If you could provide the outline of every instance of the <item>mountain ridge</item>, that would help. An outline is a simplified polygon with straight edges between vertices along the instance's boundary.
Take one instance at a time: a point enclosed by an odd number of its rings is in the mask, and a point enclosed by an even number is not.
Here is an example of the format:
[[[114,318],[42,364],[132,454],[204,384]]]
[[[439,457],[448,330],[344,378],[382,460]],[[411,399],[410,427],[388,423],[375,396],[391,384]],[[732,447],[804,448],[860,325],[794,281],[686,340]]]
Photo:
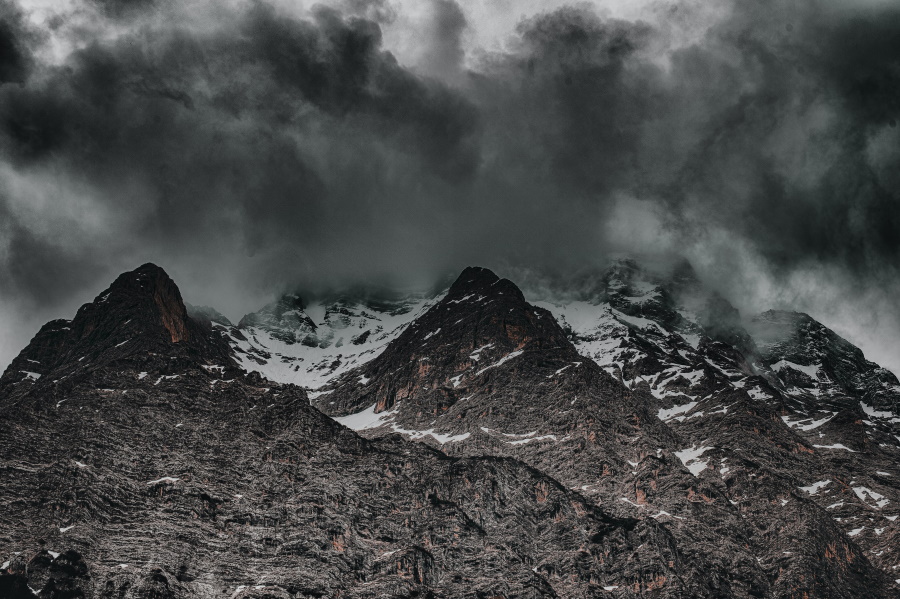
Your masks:
[[[47,323],[0,380],[0,405],[12,427],[0,432],[3,467],[22,481],[0,489],[16,508],[4,518],[3,547],[19,547],[0,571],[0,589],[25,597],[34,588],[46,597],[105,596],[174,598],[228,594],[235,597],[375,596],[499,596],[818,597],[898,596],[890,574],[898,556],[895,413],[848,393],[827,395],[828,374],[788,384],[810,364],[785,360],[784,348],[802,351],[809,337],[790,337],[774,353],[737,325],[733,309],[714,298],[682,264],[670,281],[646,274],[633,260],[586,284],[591,291],[568,303],[531,305],[516,285],[483,268],[466,268],[446,293],[373,307],[342,300],[317,305],[322,318],[307,317],[317,328],[328,322],[328,346],[283,343],[273,352],[267,322],[233,325],[209,308],[187,307],[166,273],[149,264],[122,276],[71,320]],[[305,352],[319,352],[315,393],[243,369],[249,363],[277,375],[306,361]],[[29,358],[41,363],[37,379],[16,371]],[[127,521],[156,532],[122,536]],[[154,561],[144,562],[148,538],[158,538]],[[367,331],[373,342],[337,344]],[[128,553],[124,568],[107,554]],[[485,574],[484,559],[500,577]]]
[[[656,589],[662,581],[674,581],[662,596],[676,596],[684,585],[674,578],[674,564],[680,561],[664,530],[652,522],[612,516],[544,474],[517,461],[500,457],[451,458],[433,449],[396,438],[367,441],[311,407],[304,391],[220,364],[207,364],[210,355],[179,344],[206,347],[188,320],[182,322],[189,335],[174,340],[165,315],[185,311],[153,312],[154,290],[144,289],[147,326],[133,342],[145,351],[109,355],[106,347],[132,329],[123,320],[119,331],[107,331],[99,354],[54,365],[68,373],[68,383],[17,384],[0,401],[8,426],[0,430],[2,469],[16,476],[0,478],[0,490],[9,508],[0,515],[0,541],[7,556],[0,572],[0,593],[13,599],[38,595],[49,598],[114,597],[149,599],[226,596],[243,599],[334,596],[365,597],[386,595],[398,597],[579,596],[606,587]],[[92,322],[94,308],[119,312],[100,295],[96,306],[78,312],[75,329]],[[208,330],[208,346],[222,345],[222,334]],[[148,363],[161,368],[151,374],[142,370]]]

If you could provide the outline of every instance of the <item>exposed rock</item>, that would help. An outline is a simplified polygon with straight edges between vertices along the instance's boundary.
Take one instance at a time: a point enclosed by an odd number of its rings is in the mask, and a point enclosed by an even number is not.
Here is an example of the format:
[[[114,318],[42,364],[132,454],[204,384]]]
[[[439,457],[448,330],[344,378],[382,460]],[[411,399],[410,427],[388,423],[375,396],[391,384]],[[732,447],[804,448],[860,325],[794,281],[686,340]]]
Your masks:
[[[0,405],[7,423],[0,431],[4,509],[0,516],[3,552],[31,554],[26,571],[8,571],[0,577],[0,588],[21,594],[23,581],[43,597],[86,597],[161,598],[243,596],[255,597],[506,596],[579,597],[601,593],[604,586],[619,586],[627,596],[715,596],[704,575],[678,571],[685,560],[668,532],[654,521],[616,517],[546,475],[515,460],[498,457],[453,457],[396,436],[369,442],[312,408],[303,389],[237,373],[231,364],[209,364],[220,355],[224,341],[186,318],[173,293],[156,294],[155,284],[168,280],[153,276],[154,285],[127,284],[132,302],[116,301],[122,277],[93,304],[81,308],[59,346],[50,347],[44,378],[24,384],[7,371]],[[89,334],[96,334],[96,350],[75,362]],[[106,326],[114,316],[103,313],[104,304],[122,320],[125,331]],[[115,349],[124,336],[134,344],[127,354]],[[148,266],[123,276],[125,281],[139,280]],[[43,346],[32,345],[19,357],[26,360]]]

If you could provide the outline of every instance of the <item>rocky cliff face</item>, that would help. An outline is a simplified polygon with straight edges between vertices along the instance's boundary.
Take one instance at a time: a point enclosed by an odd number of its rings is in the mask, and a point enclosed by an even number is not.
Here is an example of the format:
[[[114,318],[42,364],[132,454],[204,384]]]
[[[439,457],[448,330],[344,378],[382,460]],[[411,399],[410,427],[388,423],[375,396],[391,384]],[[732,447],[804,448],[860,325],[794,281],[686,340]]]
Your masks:
[[[717,581],[726,596],[858,596],[871,591],[871,580],[887,580],[833,518],[801,488],[826,472],[844,478],[851,476],[846,464],[840,466],[795,432],[779,416],[777,403],[755,398],[742,387],[771,374],[759,360],[753,340],[715,296],[702,299],[699,317],[676,301],[676,290],[638,280],[633,265],[624,265],[600,280],[596,302],[572,301],[555,307],[559,324],[548,311],[528,304],[515,285],[479,268],[465,271],[443,299],[415,322],[376,359],[340,377],[315,401],[322,410],[371,437],[397,431],[456,455],[503,455],[523,460],[621,516],[652,518],[664,524],[695,565]]]
[[[89,597],[797,597],[897,597],[899,584],[900,442],[896,378],[863,358],[860,351],[806,315],[768,313],[747,324],[726,301],[705,289],[686,263],[659,273],[626,259],[561,287],[530,304],[515,284],[481,268],[466,269],[445,293],[380,301],[345,295],[313,302],[284,298],[234,326],[210,308],[186,310],[173,283],[152,264],[124,275],[72,320],[48,323],[0,379],[0,404],[9,426],[0,429],[4,510],[0,516],[0,596]],[[290,383],[305,382],[314,394]]]
[[[666,530],[654,521],[614,517],[586,497],[519,461],[497,457],[453,457],[398,437],[367,441],[310,406],[304,390],[240,372],[223,352],[224,338],[187,318],[176,290],[158,269],[146,266],[121,278],[93,303],[82,308],[63,333],[55,326],[41,332],[19,358],[42,359],[43,377],[22,377],[11,367],[4,376],[1,404],[6,424],[0,431],[4,509],[0,515],[2,553],[1,596],[163,598],[198,597],[401,597],[588,596],[616,587],[629,597],[645,593],[673,598],[697,588],[710,597],[712,588],[702,576],[679,573],[684,558]],[[95,335],[96,350],[79,359],[88,335]]]
[[[178,288],[163,270],[151,263],[117,277],[115,282],[92,302],[82,306],[72,320],[55,320],[45,325],[26,348],[14,360],[0,379],[0,394],[8,396],[30,386],[40,389],[69,385],[68,379],[77,373],[90,372],[101,365],[118,364],[129,367],[145,364],[149,367],[178,362],[200,361],[232,364],[230,347],[217,336],[211,335],[210,324],[189,318]]]

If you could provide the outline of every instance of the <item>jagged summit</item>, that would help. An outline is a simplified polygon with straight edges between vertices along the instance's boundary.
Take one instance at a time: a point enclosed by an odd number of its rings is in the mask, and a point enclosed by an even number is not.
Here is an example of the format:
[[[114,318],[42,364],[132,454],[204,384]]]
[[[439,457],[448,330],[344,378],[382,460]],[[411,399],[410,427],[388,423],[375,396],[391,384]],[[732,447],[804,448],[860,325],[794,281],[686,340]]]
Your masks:
[[[900,481],[896,379],[883,377],[863,353],[806,314],[767,312],[748,325],[728,302],[698,281],[688,263],[646,268],[637,260],[617,260],[607,270],[588,272],[552,300],[530,303],[514,283],[485,268],[467,267],[442,294],[378,293],[366,288],[321,296],[283,296],[236,327],[214,310],[184,305],[174,283],[153,264],[124,275],[74,317],[46,324],[0,387],[0,405],[13,420],[0,440],[6,462],[20,474],[12,510],[0,519],[20,547],[33,551],[29,527],[37,523],[50,549],[10,563],[16,580],[40,589],[46,568],[72,563],[98,581],[112,575],[124,585],[178,584],[185,599],[199,571],[253,572],[225,579],[215,592],[255,598],[256,587],[302,590],[297,596],[322,596],[357,583],[390,596],[415,596],[393,585],[412,571],[415,591],[479,586],[487,595],[523,596],[533,582],[545,597],[582,597],[580,582],[661,597],[892,597],[886,575],[900,559]],[[161,558],[160,569],[129,578],[90,544],[123,541],[116,530],[98,524],[125,503],[144,527],[169,530],[184,548]],[[571,538],[569,531],[594,525],[582,518],[588,507],[621,533],[624,552],[642,551],[640,560],[603,548],[603,571],[589,572],[566,552],[608,537]],[[480,547],[508,547],[528,559],[491,566],[514,585],[503,590],[465,577],[482,570]],[[122,563],[147,563],[145,534],[126,542]],[[29,501],[51,488],[57,511]],[[216,352],[224,348],[252,373],[245,374]],[[295,334],[310,322],[315,328],[309,345]],[[535,536],[536,525],[559,523],[551,535]],[[473,557],[470,565],[452,556],[457,546]],[[72,480],[86,504],[70,502]],[[499,508],[512,514],[488,526]],[[235,539],[213,547],[204,544],[209,538]],[[567,501],[577,518],[559,517]],[[334,587],[305,586],[325,577]],[[455,508],[448,521],[432,511]],[[290,381],[318,389],[308,395]]]
[[[476,294],[480,296],[492,295],[497,296],[507,294],[518,302],[525,302],[525,297],[517,285],[508,279],[500,277],[488,268],[470,266],[464,269],[447,291],[447,300],[453,300],[463,296]]]
[[[545,351],[541,370],[552,367],[559,368],[580,358],[548,311],[529,305],[516,285],[485,268],[469,267],[462,272],[443,298],[407,328],[374,360],[334,383],[343,389],[341,403],[327,406],[330,413],[349,413],[374,404],[376,413],[388,409],[400,400],[415,401],[427,413],[444,411],[497,374],[491,365],[508,364],[513,368],[528,363],[527,356],[532,351]],[[382,379],[388,371],[393,374],[382,385],[367,387],[365,380],[373,378]],[[551,360],[548,352],[555,352]]]
[[[78,369],[85,370],[124,360],[136,360],[150,363],[153,356],[177,356],[200,363],[231,364],[230,349],[219,337],[211,334],[211,329],[189,317],[178,287],[163,269],[153,263],[147,263],[132,271],[120,274],[111,285],[91,302],[81,306],[71,321],[61,320],[52,321],[42,328],[27,347],[14,359],[0,381],[4,385],[37,380],[54,372],[57,379]]]
[[[749,325],[749,330],[759,345],[762,362],[779,377],[773,384],[781,387],[787,395],[798,401],[812,414],[819,410],[839,411],[851,407],[864,409],[869,416],[880,411],[897,409],[900,384],[893,373],[866,359],[861,350],[806,313],[781,310],[769,310],[755,317]]]
[[[661,598],[714,596],[701,571],[680,573],[669,533],[652,521],[616,517],[553,478],[515,460],[490,456],[459,459],[398,438],[368,442],[312,407],[302,388],[267,381],[255,373],[244,376],[222,364],[196,364],[204,329],[185,316],[179,296],[160,271],[142,270],[125,276],[69,322],[52,323],[44,332],[63,336],[47,346],[49,353],[72,352],[79,342],[92,338],[105,349],[61,366],[41,380],[61,378],[0,395],[4,424],[0,429],[0,492],[4,507],[0,512],[0,597],[171,599],[226,597],[241,599],[331,597],[582,597],[595,595],[598,585],[649,591],[670,580]],[[210,330],[210,344],[223,343],[222,335]],[[143,334],[122,342],[122,332]],[[130,344],[144,349],[119,354]],[[149,375],[147,366],[169,369]]]

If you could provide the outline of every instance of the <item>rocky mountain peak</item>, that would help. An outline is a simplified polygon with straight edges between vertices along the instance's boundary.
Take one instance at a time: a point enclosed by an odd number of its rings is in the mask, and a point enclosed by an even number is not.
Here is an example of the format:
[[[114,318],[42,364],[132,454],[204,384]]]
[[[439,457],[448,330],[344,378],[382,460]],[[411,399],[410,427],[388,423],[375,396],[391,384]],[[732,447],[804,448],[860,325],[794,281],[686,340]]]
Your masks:
[[[8,368],[2,380],[5,385],[29,380],[34,381],[59,369],[69,374],[76,370],[92,369],[121,360],[146,360],[148,356],[177,354],[201,363],[212,362],[223,364],[231,362],[230,349],[225,341],[212,333],[210,328],[190,318],[178,287],[163,269],[154,264],[148,263],[132,271],[124,273],[91,302],[81,306],[72,320],[56,320],[45,325]]]
[[[151,314],[155,314],[172,343],[176,343],[190,340],[191,335],[188,324],[188,315],[178,287],[163,269],[153,263],[147,263],[132,271],[120,275],[106,291],[95,299],[93,303],[84,305],[76,317],[76,322],[82,313],[98,317],[115,327],[120,317],[128,317],[152,320]],[[93,318],[84,318],[84,334],[88,334],[101,323]]]
[[[251,597],[368,596],[576,597],[615,594],[662,597],[820,597],[831,599],[896,597],[892,573],[898,561],[898,383],[830,329],[801,313],[773,312],[759,317],[761,354],[753,354],[738,312],[714,291],[655,265],[620,260],[610,271],[590,271],[552,299],[531,305],[513,283],[484,268],[467,268],[446,292],[435,295],[348,293],[277,299],[241,329],[211,309],[186,306],[164,272],[151,264],[126,274],[72,319],[48,322],[0,383],[0,405],[10,425],[0,428],[1,457],[12,474],[0,526],[9,540],[0,577],[0,596],[180,598],[207,596]],[[276,336],[308,318],[316,327],[313,344],[284,342]],[[226,573],[212,585],[204,576],[210,571]],[[228,341],[234,358],[219,353]]]
[[[787,394],[802,401],[808,410],[828,409],[836,412],[851,407],[858,410],[860,397],[870,411],[894,409],[900,383],[891,372],[866,359],[861,350],[809,315],[801,312],[770,310],[755,317],[750,325],[750,331],[759,346],[762,361],[777,375]]]
[[[506,292],[516,299],[524,302],[524,297],[520,289],[513,283],[507,279],[502,279],[489,269],[480,267],[467,267],[450,287],[447,294],[448,299],[452,300],[462,296],[474,294],[492,294],[499,295]]]
[[[352,376],[334,382],[342,388],[340,412],[347,413],[374,404],[377,412],[389,409],[399,401],[414,402],[429,411],[444,410],[465,395],[468,389],[494,374],[492,365],[504,364],[531,351],[559,347],[566,357],[559,362],[576,361],[579,357],[550,313],[527,303],[522,293],[515,284],[485,268],[469,267],[464,270],[450,288],[445,297],[430,308],[388,345],[379,357],[354,372]],[[383,385],[368,387],[366,380],[383,377],[386,372],[395,372]]]

